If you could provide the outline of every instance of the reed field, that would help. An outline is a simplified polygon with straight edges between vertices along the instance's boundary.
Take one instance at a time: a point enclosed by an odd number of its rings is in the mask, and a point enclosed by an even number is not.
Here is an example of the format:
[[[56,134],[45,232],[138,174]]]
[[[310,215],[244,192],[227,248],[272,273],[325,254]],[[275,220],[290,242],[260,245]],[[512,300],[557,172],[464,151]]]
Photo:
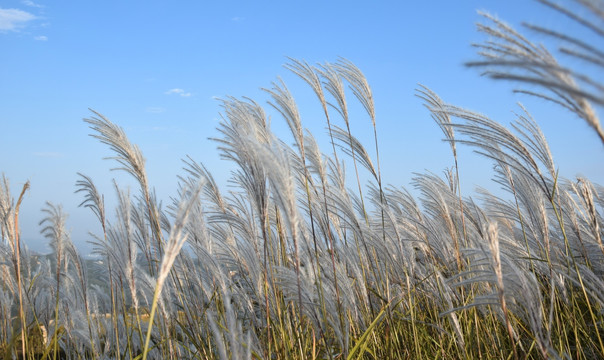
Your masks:
[[[11,189],[7,173],[0,182],[0,359],[547,359],[604,359],[604,187],[585,178],[569,179],[560,174],[537,122],[524,107],[509,104],[517,119],[507,127],[485,116],[448,103],[427,87],[418,84],[415,101],[421,101],[450,146],[450,169],[415,175],[411,191],[382,177],[379,154],[390,150],[379,146],[379,127],[371,87],[359,68],[346,59],[316,65],[290,58],[285,67],[312,89],[323,115],[330,142],[322,145],[306,130],[295,101],[286,84],[279,80],[265,90],[266,99],[228,98],[220,100],[222,108],[216,143],[223,161],[234,167],[228,184],[217,184],[209,170],[196,159],[185,157],[176,198],[159,200],[153,193],[153,179],[147,176],[143,154],[120,127],[95,110],[85,120],[93,137],[105,145],[113,167],[130,174],[138,186],[131,191],[115,183],[116,209],[108,209],[93,179],[82,173],[73,190],[80,194],[82,211],[91,211],[98,220],[98,228],[90,229],[95,259],[83,258],[70,238],[62,205],[47,203],[39,225],[53,252],[47,256],[30,252],[19,236],[19,209],[30,184]],[[513,82],[521,93],[539,98],[581,126],[588,124],[596,135],[586,141],[604,141],[604,133],[596,111],[604,105],[604,81],[600,81],[604,64],[604,2],[577,0],[564,5],[548,0],[540,2],[594,34],[594,43],[557,30],[529,24],[519,32],[486,12],[478,29],[485,34],[475,61],[465,64],[488,76]],[[480,189],[470,195],[461,192],[457,150],[467,146],[493,163],[493,182],[504,190],[499,196]],[[565,68],[548,49],[528,39],[536,33],[556,40],[558,57],[588,64],[594,71],[586,75],[581,67]],[[366,112],[353,117],[371,121],[374,141],[363,144],[351,130],[349,107]],[[279,114],[270,121],[286,121],[293,143],[275,136],[266,112]]]

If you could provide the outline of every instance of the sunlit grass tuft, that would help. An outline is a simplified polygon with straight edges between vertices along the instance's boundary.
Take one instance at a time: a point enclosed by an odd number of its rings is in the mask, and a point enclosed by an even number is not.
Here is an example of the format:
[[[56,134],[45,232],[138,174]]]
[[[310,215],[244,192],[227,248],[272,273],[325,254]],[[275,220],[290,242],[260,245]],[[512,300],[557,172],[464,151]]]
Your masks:
[[[591,359],[604,357],[604,259],[603,232],[604,188],[582,177],[572,181],[561,176],[538,124],[522,106],[509,128],[485,116],[447,103],[422,84],[416,93],[452,148],[452,167],[442,177],[429,173],[414,175],[414,192],[383,182],[373,94],[364,73],[346,59],[314,66],[292,58],[286,66],[314,90],[325,118],[330,142],[327,153],[306,129],[294,98],[282,80],[265,89],[270,105],[267,110],[251,99],[221,99],[223,111],[215,140],[223,160],[234,166],[227,193],[204,166],[188,156],[172,203],[164,208],[154,194],[141,150],[129,141],[124,130],[99,113],[87,119],[92,136],[108,146],[117,168],[133,176],[140,188],[138,196],[114,183],[117,205],[112,217],[91,177],[81,174],[75,190],[83,195],[82,207],[91,210],[100,223],[92,236],[95,260],[84,260],[71,241],[61,205],[47,204],[41,226],[52,247],[51,255],[33,255],[20,243],[18,214],[26,183],[15,205],[6,177],[0,184],[0,358],[47,359],[184,359],[434,359],[553,358]],[[601,83],[576,71],[562,68],[552,55],[494,17],[478,28],[494,38],[478,46],[483,60],[468,65],[486,69],[488,76],[537,86],[549,93],[519,90],[568,109],[603,136],[594,106],[602,105]],[[493,162],[494,180],[505,192],[499,197],[479,188],[474,200],[461,192],[457,150],[466,145]],[[602,67],[601,51],[579,39],[532,25],[530,29],[579,47],[561,52]],[[368,150],[354,133],[349,99],[359,102],[372,126],[375,149]],[[270,110],[290,127],[292,146],[271,131]],[[604,21],[601,12],[589,2],[577,1],[588,10],[588,18],[574,18],[589,29],[594,21]],[[573,19],[574,13],[547,0],[540,1]],[[347,166],[354,169],[353,178],[346,177]]]

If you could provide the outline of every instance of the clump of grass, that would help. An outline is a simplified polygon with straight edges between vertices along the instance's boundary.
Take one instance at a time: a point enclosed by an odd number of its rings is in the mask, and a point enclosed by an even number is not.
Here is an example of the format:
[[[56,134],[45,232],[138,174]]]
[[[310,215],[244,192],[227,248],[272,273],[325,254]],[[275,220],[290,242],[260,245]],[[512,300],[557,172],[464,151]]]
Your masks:
[[[66,232],[66,216],[60,206],[47,204],[42,231],[51,241],[53,252],[48,258],[20,250],[18,212],[27,183],[14,207],[6,178],[0,185],[0,260],[0,358],[230,359],[489,358],[567,358],[588,359],[604,357],[604,249],[602,238],[604,188],[585,179],[567,180],[560,175],[542,131],[523,106],[509,128],[486,116],[449,104],[424,85],[417,92],[451,146],[454,166],[442,177],[429,173],[415,175],[416,198],[406,189],[383,183],[379,158],[378,133],[372,90],[362,72],[346,59],[316,66],[293,58],[286,66],[313,89],[325,117],[331,144],[326,154],[305,127],[294,97],[282,80],[265,89],[271,100],[267,110],[251,99],[226,98],[216,140],[223,159],[235,167],[226,194],[203,165],[187,157],[173,204],[163,209],[154,195],[141,150],[129,141],[124,131],[98,112],[87,120],[95,138],[109,146],[114,161],[137,181],[141,193],[134,196],[114,183],[118,206],[113,217],[106,213],[104,198],[90,178],[80,174],[75,191],[83,194],[83,205],[98,218],[100,235],[93,235],[95,263],[83,261]],[[554,95],[522,90],[568,108],[591,125],[601,138],[595,106],[601,104],[598,92],[581,89],[579,83],[597,90],[603,87],[584,75],[561,67],[550,54],[492,16],[486,16],[490,24],[479,28],[496,39],[479,46],[485,59],[468,65],[485,68],[490,76],[539,85]],[[494,180],[507,194],[499,197],[479,188],[479,202],[460,193],[457,147],[468,146],[494,163]],[[354,134],[348,98],[359,100],[373,126],[375,151],[371,154]],[[580,39],[531,25],[532,29],[580,48],[562,52],[597,64],[599,50]],[[289,125],[294,143],[289,145],[272,132],[268,119],[270,108]],[[547,0],[540,1],[594,31],[592,23]],[[346,165],[354,166],[355,191],[347,187]],[[577,1],[601,19],[601,12],[589,2]],[[48,338],[39,342],[43,328]],[[366,172],[368,184],[360,183]]]

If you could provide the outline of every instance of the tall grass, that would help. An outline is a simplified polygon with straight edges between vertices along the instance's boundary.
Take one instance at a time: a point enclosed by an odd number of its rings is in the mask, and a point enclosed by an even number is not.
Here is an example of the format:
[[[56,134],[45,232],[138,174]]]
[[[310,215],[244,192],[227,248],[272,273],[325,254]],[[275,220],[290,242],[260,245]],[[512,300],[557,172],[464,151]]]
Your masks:
[[[203,165],[187,157],[175,199],[163,209],[155,197],[140,149],[129,141],[124,131],[97,111],[87,120],[94,137],[109,147],[118,170],[126,171],[139,183],[138,195],[114,185],[118,204],[113,217],[106,212],[104,199],[91,178],[81,174],[75,191],[84,195],[81,206],[91,210],[100,223],[91,241],[97,260],[87,263],[76,250],[65,227],[66,216],[59,205],[47,204],[41,224],[53,250],[49,256],[32,255],[19,241],[18,211],[27,183],[14,206],[7,179],[0,184],[0,218],[2,234],[0,245],[0,354],[2,358],[230,359],[485,358],[604,358],[604,257],[603,232],[604,188],[584,178],[572,180],[560,176],[546,140],[534,119],[522,107],[508,128],[485,116],[447,103],[424,85],[416,93],[451,145],[453,166],[443,178],[430,173],[416,175],[413,182],[417,196],[405,189],[382,182],[377,122],[371,88],[359,68],[345,59],[314,66],[293,58],[286,66],[312,88],[323,111],[331,143],[327,154],[305,128],[293,95],[281,80],[266,89],[270,105],[288,124],[294,142],[291,146],[272,132],[266,110],[252,99],[221,99],[222,116],[215,141],[224,160],[235,166],[226,194]],[[490,76],[539,85],[552,94],[520,90],[563,106],[588,123],[602,137],[594,106],[602,105],[601,83],[557,64],[552,55],[489,14],[480,29],[493,37],[479,47],[485,59],[467,65],[484,68]],[[481,188],[477,192],[478,201],[461,193],[457,147],[468,146],[492,161],[495,181],[506,193],[498,197]],[[368,151],[353,132],[347,93],[360,102],[374,128],[374,150]],[[602,67],[602,52],[578,39],[530,24],[529,28],[579,47],[564,52]],[[588,20],[548,0],[540,1],[592,30],[593,21],[604,21],[601,7],[590,1],[576,1],[591,11]],[[355,168],[352,180],[346,176],[346,164]],[[580,89],[578,83],[589,84],[591,91]],[[368,184],[360,182],[368,174]]]

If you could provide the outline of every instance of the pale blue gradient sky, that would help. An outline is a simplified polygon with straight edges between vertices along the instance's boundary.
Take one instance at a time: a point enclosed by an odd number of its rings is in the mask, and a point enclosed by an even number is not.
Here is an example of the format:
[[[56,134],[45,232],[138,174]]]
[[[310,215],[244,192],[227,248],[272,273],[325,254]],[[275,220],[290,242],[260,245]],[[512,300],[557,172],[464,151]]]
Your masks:
[[[101,158],[111,155],[108,148],[87,135],[91,132],[81,119],[91,115],[87,109],[94,108],[125,129],[132,142],[138,144],[146,157],[150,181],[165,204],[174,195],[182,158],[188,155],[207,166],[220,182],[224,183],[231,165],[219,160],[216,144],[206,138],[215,136],[221,107],[214,97],[249,96],[263,105],[268,98],[260,89],[281,76],[299,101],[303,122],[322,142],[323,152],[330,152],[318,103],[300,80],[283,68],[287,56],[315,63],[334,61],[340,56],[353,61],[366,74],[374,91],[384,183],[409,187],[413,173],[428,170],[438,174],[453,164],[448,145],[442,142],[442,134],[414,93],[418,83],[425,84],[449,102],[481,112],[506,123],[513,119],[517,100],[524,103],[543,127],[562,175],[570,178],[580,174],[602,184],[604,177],[602,144],[587,126],[566,112],[537,100],[511,94],[511,85],[494,82],[463,66],[463,62],[476,59],[471,43],[485,39],[475,31],[475,23],[481,20],[476,10],[485,9],[515,26],[524,20],[565,29],[569,21],[529,0],[485,1],[470,0],[454,1],[170,1],[6,1],[0,2],[0,170],[9,178],[15,197],[25,181],[31,180],[31,189],[21,206],[22,237],[33,250],[47,251],[46,243],[38,233],[45,200],[62,205],[69,215],[68,224],[74,241],[86,253],[89,230],[98,234],[100,229],[89,210],[77,207],[83,196],[74,193],[78,171],[92,177],[107,199],[109,215],[113,214],[112,178],[125,186],[132,183],[125,174],[108,171],[116,164]],[[460,168],[466,196],[478,185],[490,188],[491,165],[464,149],[460,155]],[[363,112],[355,111],[351,129],[373,150],[372,130]],[[272,122],[276,133],[285,133],[283,121],[274,115]]]

